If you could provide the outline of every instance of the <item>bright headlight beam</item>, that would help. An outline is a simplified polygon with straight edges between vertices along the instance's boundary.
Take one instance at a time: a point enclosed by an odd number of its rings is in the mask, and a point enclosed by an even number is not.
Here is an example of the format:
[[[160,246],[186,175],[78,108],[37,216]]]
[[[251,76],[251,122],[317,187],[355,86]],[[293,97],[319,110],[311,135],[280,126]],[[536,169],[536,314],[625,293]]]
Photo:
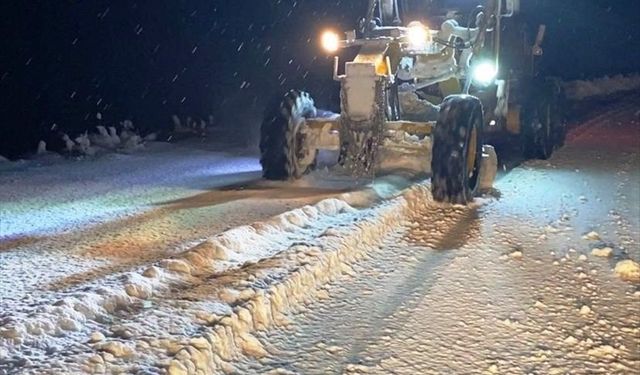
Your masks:
[[[428,36],[428,32],[425,26],[418,22],[413,22],[415,23],[410,24],[407,30],[407,35],[410,46],[414,49],[419,49],[425,46],[427,42]]]
[[[338,34],[332,31],[325,31],[321,37],[321,42],[322,48],[326,51],[330,53],[334,53],[338,51],[340,47],[340,38]]]
[[[481,62],[476,65],[475,66],[472,71],[472,77],[474,82],[479,85],[484,86],[488,86],[493,83],[497,76],[497,71],[496,67],[494,63],[489,61],[484,61],[486,62]]]

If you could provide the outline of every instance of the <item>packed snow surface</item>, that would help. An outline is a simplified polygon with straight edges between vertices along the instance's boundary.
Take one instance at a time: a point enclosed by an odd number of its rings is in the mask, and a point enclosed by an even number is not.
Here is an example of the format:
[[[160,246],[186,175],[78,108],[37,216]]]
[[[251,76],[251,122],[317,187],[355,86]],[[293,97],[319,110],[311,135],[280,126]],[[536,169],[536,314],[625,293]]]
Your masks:
[[[455,373],[559,374],[572,373],[635,373],[640,366],[640,297],[637,262],[640,255],[640,201],[640,127],[634,113],[640,100],[637,96],[609,108],[571,133],[567,146],[547,162],[530,162],[504,176],[497,184],[502,196],[496,201],[481,201],[469,207],[450,207],[427,202],[413,212],[380,245],[368,248],[366,257],[351,266],[352,271],[323,288],[323,297],[290,316],[290,322],[256,336],[268,345],[269,355],[258,360],[248,357],[235,365],[238,373],[432,374]]]
[[[157,343],[166,334],[178,342],[200,328],[203,317],[231,312],[230,304],[240,296],[235,288],[223,288],[211,299],[192,306],[195,315],[187,314],[184,320],[175,318],[185,306],[181,297],[174,304],[165,302],[175,291],[190,285],[197,286],[209,276],[235,272],[254,263],[273,258],[280,252],[321,234],[331,225],[349,223],[358,216],[334,217],[354,210],[346,201],[356,206],[367,206],[378,200],[396,195],[412,181],[402,177],[391,176],[373,181],[354,181],[320,171],[297,184],[261,182],[258,160],[251,154],[213,152],[199,145],[175,146],[158,144],[143,153],[131,155],[111,154],[97,158],[66,161],[60,158],[9,163],[2,171],[0,253],[0,370],[18,370],[39,373],[48,369],[51,373],[99,371],[112,358],[153,362],[158,360],[157,352],[166,352],[166,343]],[[159,349],[146,351],[139,346],[150,346],[149,342],[120,342],[137,332],[153,337]],[[85,355],[94,351],[104,356],[100,362],[95,355],[76,361],[77,366],[72,369],[63,364],[74,355]],[[159,324],[150,326],[146,323],[148,309],[167,303],[166,307],[150,320]]]

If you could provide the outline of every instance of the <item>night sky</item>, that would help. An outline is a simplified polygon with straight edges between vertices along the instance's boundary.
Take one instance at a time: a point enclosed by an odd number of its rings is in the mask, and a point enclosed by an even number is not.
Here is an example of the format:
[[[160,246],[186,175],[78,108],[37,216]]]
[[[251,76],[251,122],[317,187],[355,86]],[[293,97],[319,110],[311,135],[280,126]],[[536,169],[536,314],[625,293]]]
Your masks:
[[[103,123],[109,125],[130,118],[144,132],[170,127],[171,114],[206,118],[212,114],[217,125],[234,127],[250,138],[256,134],[264,105],[279,91],[291,88],[302,88],[312,92],[321,106],[336,109],[338,87],[331,80],[331,61],[317,46],[317,36],[327,25],[341,30],[353,28],[366,7],[366,0],[160,0],[138,1],[4,0],[0,6],[3,17],[0,68],[1,121],[0,154],[14,158],[35,149],[38,140],[50,136],[53,125],[73,136],[98,124],[97,113],[101,114]],[[571,79],[640,71],[640,29],[637,24],[640,5],[639,0],[521,0],[531,23],[547,23],[548,29],[544,69],[547,73]]]

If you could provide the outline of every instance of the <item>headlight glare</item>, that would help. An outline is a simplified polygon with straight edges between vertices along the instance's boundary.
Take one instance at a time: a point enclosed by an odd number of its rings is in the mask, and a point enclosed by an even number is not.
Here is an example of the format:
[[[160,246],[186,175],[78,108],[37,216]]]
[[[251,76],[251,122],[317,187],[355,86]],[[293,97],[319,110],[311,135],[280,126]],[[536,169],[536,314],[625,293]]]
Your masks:
[[[476,64],[472,69],[472,78],[474,83],[481,86],[488,86],[492,84],[495,80],[497,76],[497,70],[496,66],[493,62],[489,61],[483,61]]]
[[[426,26],[419,22],[412,22],[407,29],[407,38],[409,42],[411,48],[415,50],[423,49],[426,45],[429,39],[429,32]]]
[[[340,38],[338,34],[332,31],[325,31],[321,37],[321,42],[322,48],[326,51],[330,53],[334,53],[338,51],[340,47]]]

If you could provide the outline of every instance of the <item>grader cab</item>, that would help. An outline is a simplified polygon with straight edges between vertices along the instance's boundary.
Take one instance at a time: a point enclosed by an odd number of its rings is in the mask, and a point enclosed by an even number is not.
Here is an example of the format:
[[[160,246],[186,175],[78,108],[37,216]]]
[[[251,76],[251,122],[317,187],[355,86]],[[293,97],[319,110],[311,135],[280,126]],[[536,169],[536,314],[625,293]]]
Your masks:
[[[564,138],[564,126],[560,112],[561,91],[558,82],[537,76],[535,60],[541,56],[545,30],[542,25],[531,43],[518,0],[489,0],[483,5],[477,5],[471,0],[369,0],[366,14],[360,21],[357,29],[341,34],[327,30],[321,37],[321,45],[327,53],[336,55],[342,49],[353,48],[359,50],[354,60],[343,63],[335,56],[333,78],[341,83],[341,113],[330,116],[320,116],[309,93],[294,90],[287,93],[280,103],[267,109],[261,130],[261,162],[266,179],[298,179],[314,166],[319,149],[340,151],[339,164],[345,171],[359,177],[373,175],[380,169],[403,168],[412,159],[411,167],[430,174],[433,195],[435,200],[464,204],[469,203],[478,191],[482,172],[495,167],[495,157],[489,157],[492,148],[483,144],[488,137],[516,136],[528,158],[548,158]]]

